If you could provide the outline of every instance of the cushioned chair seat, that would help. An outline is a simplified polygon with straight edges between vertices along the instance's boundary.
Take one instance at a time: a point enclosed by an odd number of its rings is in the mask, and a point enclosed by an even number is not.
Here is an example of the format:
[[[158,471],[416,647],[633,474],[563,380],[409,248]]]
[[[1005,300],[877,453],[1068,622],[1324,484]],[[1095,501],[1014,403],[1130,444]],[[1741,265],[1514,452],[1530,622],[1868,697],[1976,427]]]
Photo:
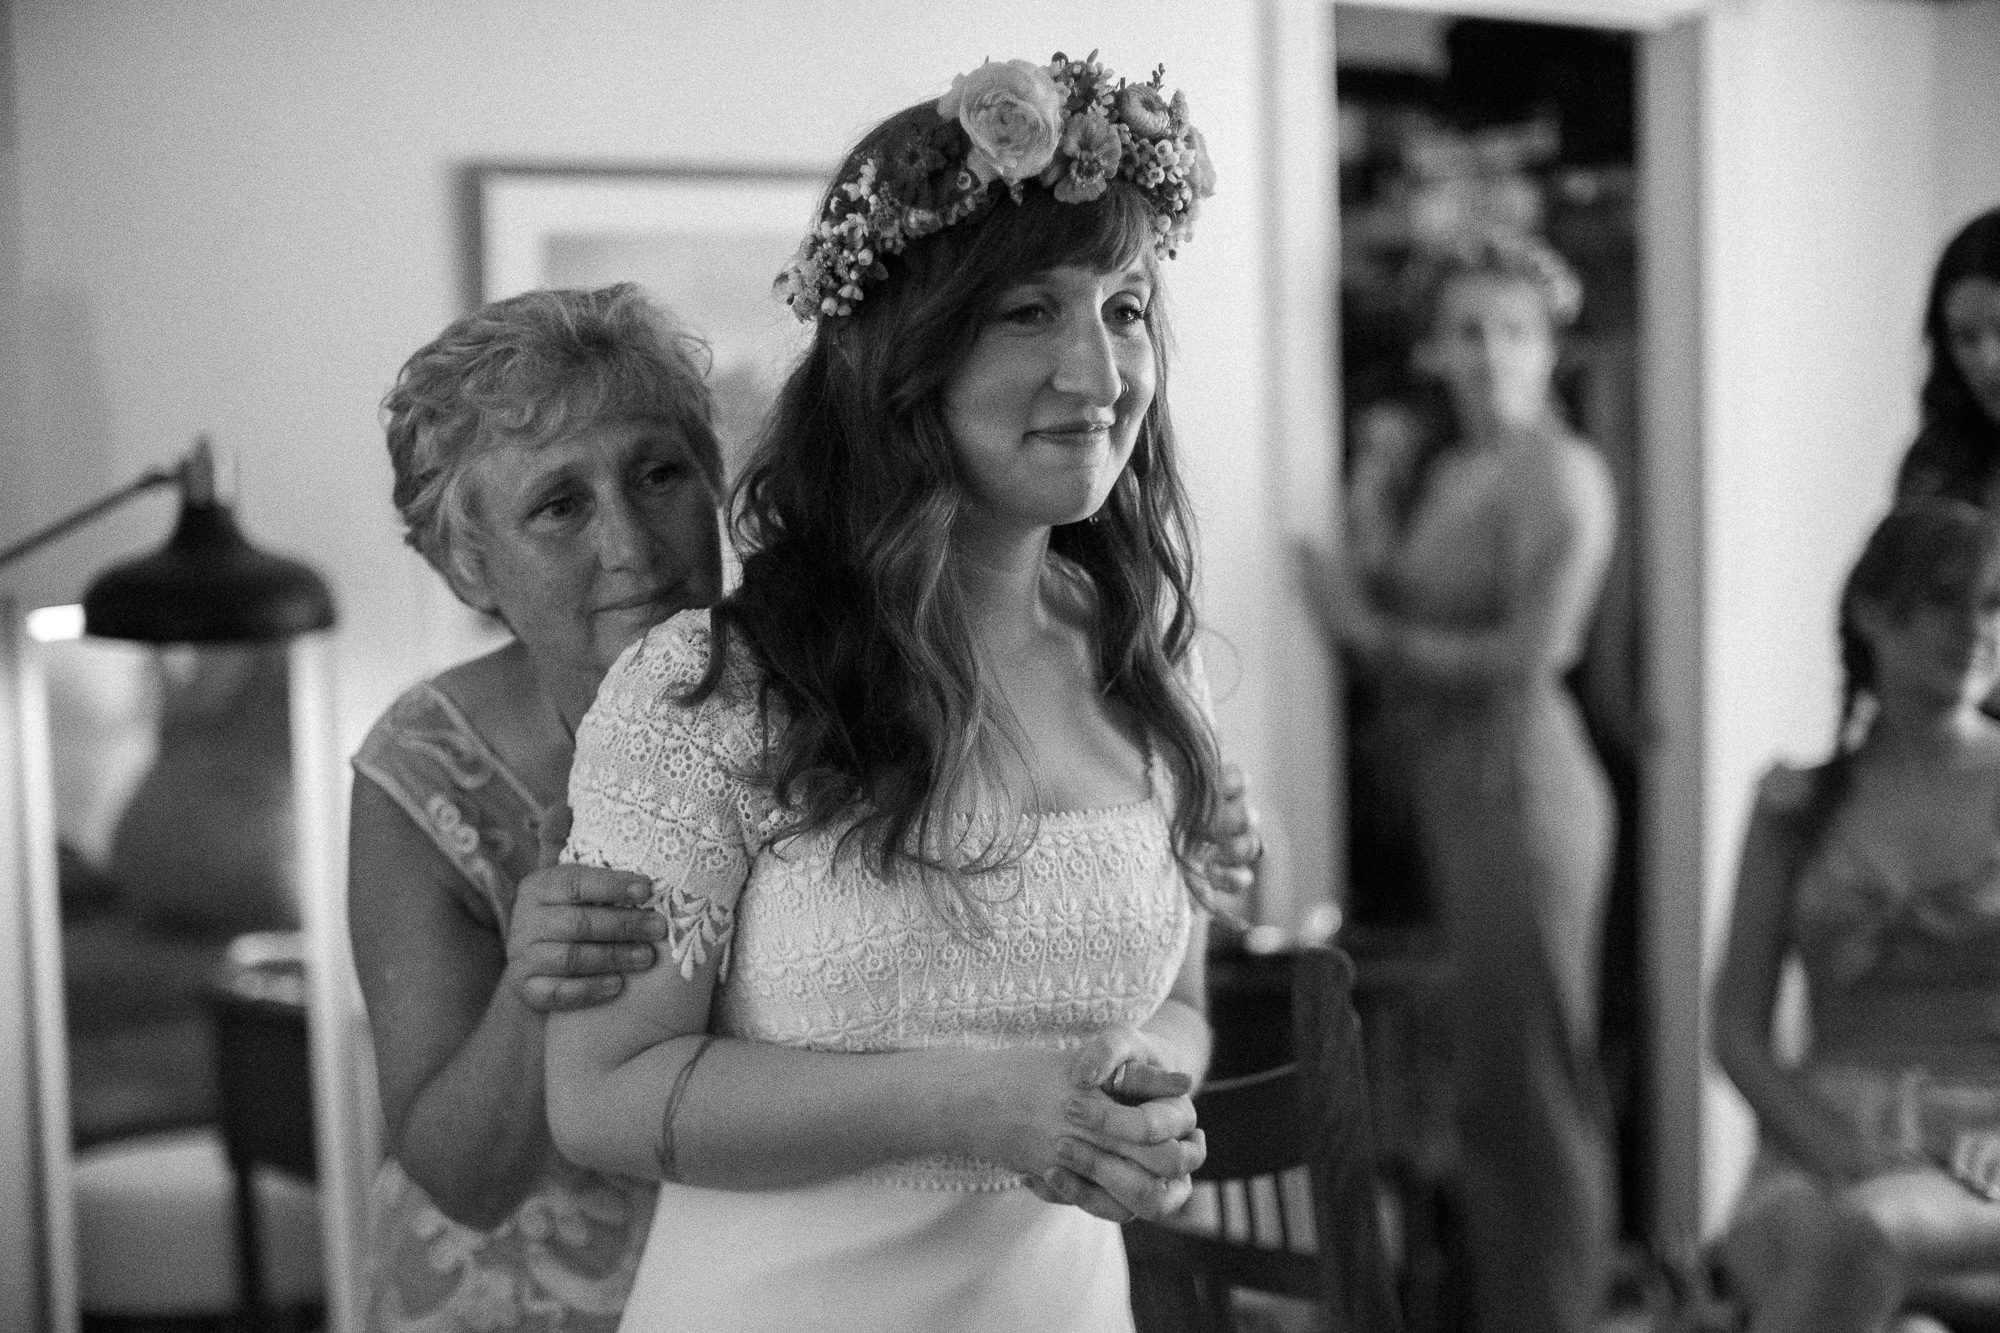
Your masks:
[[[233,1183],[220,1137],[212,1127],[110,1142],[75,1154],[73,1182],[77,1217],[79,1277],[82,1309],[95,1314],[176,1316],[230,1312],[238,1309],[241,1289],[236,1254]],[[319,1302],[323,1289],[317,1195],[313,1187],[285,1174],[260,1168],[256,1180],[262,1228],[265,1278],[273,1304],[291,1306]]]

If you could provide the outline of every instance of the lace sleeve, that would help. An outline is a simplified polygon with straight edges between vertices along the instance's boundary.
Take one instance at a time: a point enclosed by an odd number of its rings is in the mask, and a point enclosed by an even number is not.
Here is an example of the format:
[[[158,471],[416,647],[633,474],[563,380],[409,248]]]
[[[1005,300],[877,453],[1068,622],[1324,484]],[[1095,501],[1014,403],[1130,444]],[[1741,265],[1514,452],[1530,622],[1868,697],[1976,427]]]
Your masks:
[[[669,919],[668,950],[686,980],[715,953],[725,976],[738,899],[753,859],[775,825],[768,799],[747,780],[762,748],[754,694],[744,687],[740,672],[727,672],[716,691],[696,705],[681,699],[705,674],[711,649],[707,612],[691,610],[657,627],[615,663],[579,729],[569,791],[574,820],[565,860],[638,872],[654,882],[653,908]]]

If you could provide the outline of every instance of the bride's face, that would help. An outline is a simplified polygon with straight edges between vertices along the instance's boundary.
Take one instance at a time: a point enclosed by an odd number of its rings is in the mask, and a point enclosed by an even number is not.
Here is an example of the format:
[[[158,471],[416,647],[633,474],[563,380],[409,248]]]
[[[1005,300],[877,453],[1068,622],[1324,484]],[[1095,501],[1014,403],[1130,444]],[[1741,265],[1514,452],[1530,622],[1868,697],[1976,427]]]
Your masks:
[[[1131,456],[1143,418],[1153,399],[1157,367],[1147,319],[1155,284],[1149,264],[1141,262],[1114,270],[1064,266],[1030,277],[1004,292],[966,359],[944,387],[946,419],[973,513],[980,521],[1027,529],[1077,522],[1098,511]]]
[[[1948,351],[1978,404],[1990,420],[2000,425],[2000,282],[1973,275],[1959,280],[1947,292],[1942,306]]]

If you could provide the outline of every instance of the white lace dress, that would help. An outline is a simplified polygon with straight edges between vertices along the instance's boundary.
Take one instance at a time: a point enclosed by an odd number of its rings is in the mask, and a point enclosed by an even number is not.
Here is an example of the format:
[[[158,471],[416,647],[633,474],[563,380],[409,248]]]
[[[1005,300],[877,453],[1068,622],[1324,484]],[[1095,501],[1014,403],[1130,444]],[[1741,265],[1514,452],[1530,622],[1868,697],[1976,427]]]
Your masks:
[[[710,643],[707,613],[695,611],[668,620],[614,665],[580,730],[571,784],[573,858],[638,871],[655,879],[659,908],[676,920],[674,957],[690,972],[712,949],[726,952],[712,1028],[731,1036],[829,1051],[874,1052],[942,1046],[1071,1046],[1106,1024],[1145,1022],[1168,995],[1190,936],[1190,898],[1170,850],[1166,770],[1152,762],[1150,798],[1123,806],[1045,815],[1022,861],[993,884],[992,936],[967,940],[939,924],[912,883],[882,880],[849,857],[834,865],[835,830],[773,842],[783,823],[767,794],[742,778],[761,752],[754,668],[732,659],[717,693],[691,709],[674,701],[704,674]],[[664,1185],[622,1326],[626,1330],[1116,1330],[1131,1330],[1122,1239],[1115,1225],[1035,1198],[1018,1175],[980,1161],[924,1158],[808,1188],[753,1193]]]

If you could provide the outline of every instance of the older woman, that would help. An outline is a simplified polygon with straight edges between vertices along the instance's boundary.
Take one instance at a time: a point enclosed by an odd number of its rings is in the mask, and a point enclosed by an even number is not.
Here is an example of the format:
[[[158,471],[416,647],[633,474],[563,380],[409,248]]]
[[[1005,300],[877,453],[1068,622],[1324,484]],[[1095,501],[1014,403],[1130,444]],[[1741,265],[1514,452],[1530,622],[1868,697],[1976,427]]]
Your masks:
[[[370,1328],[609,1330],[621,1311],[654,1199],[651,1186],[576,1168],[552,1150],[543,1118],[543,1013],[607,999],[652,960],[657,929],[637,877],[539,864],[541,842],[560,846],[575,727],[614,657],[660,619],[718,596],[721,570],[716,501],[721,470],[696,340],[674,329],[629,285],[597,291],[541,291],[495,303],[458,321],[410,358],[385,403],[396,503],[413,544],[466,603],[499,619],[514,636],[505,646],[411,688],[377,723],[354,761],[349,890],[354,947],[375,1039],[389,1155],[374,1188]]]

